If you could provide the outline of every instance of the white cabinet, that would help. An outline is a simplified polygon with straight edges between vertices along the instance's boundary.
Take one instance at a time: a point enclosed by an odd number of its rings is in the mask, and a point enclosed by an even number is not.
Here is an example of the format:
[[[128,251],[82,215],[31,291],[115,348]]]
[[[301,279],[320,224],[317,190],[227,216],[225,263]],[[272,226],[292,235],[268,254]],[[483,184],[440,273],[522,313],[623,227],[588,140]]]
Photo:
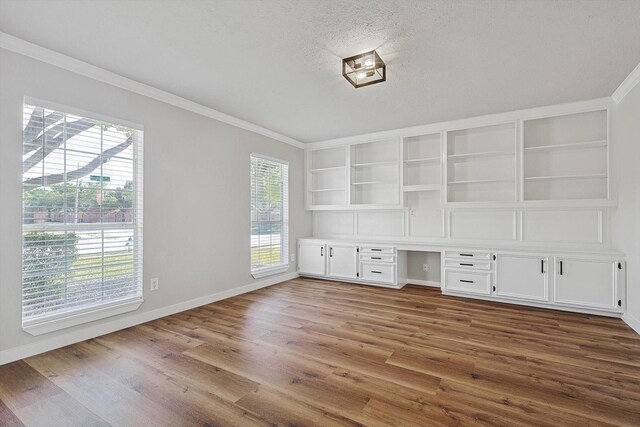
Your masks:
[[[358,275],[357,263],[358,259],[358,248],[354,245],[332,244],[328,246],[328,252],[329,254],[327,266],[327,276],[337,278],[356,279]]]
[[[607,260],[585,259],[566,257],[557,257],[556,262],[555,289],[554,298],[555,303],[559,304],[607,310],[617,310],[619,306],[616,293],[618,263]]]
[[[548,301],[549,277],[549,273],[551,266],[549,263],[549,257],[544,256],[513,254],[498,254],[496,265],[496,279],[495,294],[500,297],[540,301]]]
[[[488,251],[466,250],[445,249],[442,266],[443,268],[443,289],[445,293],[451,292],[456,293],[486,295],[491,295],[492,291],[492,282],[494,267],[494,254]]]
[[[323,276],[326,275],[326,245],[323,243],[319,243],[312,241],[304,241],[300,240],[298,244],[298,269],[299,273],[303,274]]]

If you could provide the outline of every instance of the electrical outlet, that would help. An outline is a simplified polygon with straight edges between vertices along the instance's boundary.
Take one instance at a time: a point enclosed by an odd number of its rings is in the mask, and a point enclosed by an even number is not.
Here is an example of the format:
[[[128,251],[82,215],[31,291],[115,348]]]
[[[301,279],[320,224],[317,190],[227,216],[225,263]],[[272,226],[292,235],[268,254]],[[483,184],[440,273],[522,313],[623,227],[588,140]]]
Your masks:
[[[157,278],[152,278],[150,282],[150,289],[151,291],[155,291],[159,289],[159,279]]]
[[[295,253],[291,253],[290,256],[290,262],[292,262],[292,263],[296,261],[296,255]]]
[[[424,265],[423,263],[423,270],[424,272],[428,272],[429,270],[429,265],[425,263]]]
[[[414,209],[410,209],[409,212],[410,216],[415,216],[416,214],[416,210]]]

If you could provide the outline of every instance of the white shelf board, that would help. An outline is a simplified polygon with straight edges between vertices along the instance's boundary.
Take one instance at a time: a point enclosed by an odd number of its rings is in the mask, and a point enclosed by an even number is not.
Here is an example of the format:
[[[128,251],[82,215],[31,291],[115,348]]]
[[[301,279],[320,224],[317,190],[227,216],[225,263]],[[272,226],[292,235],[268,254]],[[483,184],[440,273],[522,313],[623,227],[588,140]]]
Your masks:
[[[398,163],[395,161],[385,161],[381,162],[377,162],[359,163],[353,164],[350,166],[358,168],[369,167],[392,166],[396,166]]]
[[[452,154],[448,155],[448,159],[452,160],[456,160],[481,158],[498,157],[502,157],[515,156],[515,153],[510,151],[489,151],[485,152],[472,153],[458,154]]]
[[[343,170],[347,167],[345,166],[337,166],[335,167],[331,167],[319,168],[311,169],[312,174],[313,173],[322,172],[332,171]]]
[[[607,178],[607,174],[582,174],[580,175],[575,175],[553,176],[546,176],[524,177],[525,181],[533,181],[552,180],[556,180],[579,179],[596,179]]]
[[[405,165],[406,164],[410,164],[431,163],[439,163],[440,161],[440,156],[436,157],[423,158],[413,159],[408,159],[404,160]]]
[[[346,191],[346,189],[344,188],[329,188],[325,189],[312,189],[311,192],[328,192],[335,191],[333,192],[342,191]]]
[[[525,147],[525,151],[529,152],[538,151],[550,151],[563,150],[582,149],[603,147],[607,146],[607,140],[597,140],[595,141],[591,141],[571,143],[551,145]]]
[[[449,181],[448,184],[451,185],[472,184],[496,183],[514,183],[516,182],[512,179],[491,179],[487,180],[471,180],[453,181]]]
[[[364,182],[354,182],[350,184],[353,185],[358,186],[361,185],[397,185],[397,183],[396,182],[382,181],[368,181]]]
[[[441,189],[441,185],[439,184],[427,184],[425,185],[407,185],[403,186],[402,191],[405,192],[409,192],[430,191],[440,191]]]

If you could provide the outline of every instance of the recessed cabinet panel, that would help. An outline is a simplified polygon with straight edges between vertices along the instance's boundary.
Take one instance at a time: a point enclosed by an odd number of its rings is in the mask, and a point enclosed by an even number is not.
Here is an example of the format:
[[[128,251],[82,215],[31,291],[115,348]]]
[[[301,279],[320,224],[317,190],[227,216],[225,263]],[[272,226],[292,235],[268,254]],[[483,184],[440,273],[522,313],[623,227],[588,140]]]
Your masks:
[[[467,293],[489,295],[491,292],[491,272],[471,272],[449,269],[445,269],[445,290]]]
[[[550,268],[549,257],[543,256],[517,255],[497,254],[496,275],[496,295],[502,297],[542,301],[548,301],[548,281]]]
[[[602,224],[601,211],[597,210],[537,210],[535,211],[526,211],[522,213],[522,240],[529,242],[553,242],[576,243],[602,243]]]
[[[326,246],[327,245],[313,242],[300,242],[298,249],[298,264],[299,272],[302,273],[314,275],[326,275]]]
[[[515,215],[514,211],[464,210],[455,210],[450,212],[450,222],[449,226],[451,238],[458,239],[511,240],[515,240]]]
[[[395,264],[389,264],[377,263],[362,261],[361,264],[362,275],[361,276],[363,280],[368,281],[379,282],[393,284],[395,281]]]
[[[616,263],[604,260],[583,260],[571,258],[556,258],[555,293],[555,303],[591,308],[616,309]]]
[[[329,254],[327,268],[327,275],[331,277],[354,279],[357,278],[357,247],[350,245],[329,245],[328,250]]]

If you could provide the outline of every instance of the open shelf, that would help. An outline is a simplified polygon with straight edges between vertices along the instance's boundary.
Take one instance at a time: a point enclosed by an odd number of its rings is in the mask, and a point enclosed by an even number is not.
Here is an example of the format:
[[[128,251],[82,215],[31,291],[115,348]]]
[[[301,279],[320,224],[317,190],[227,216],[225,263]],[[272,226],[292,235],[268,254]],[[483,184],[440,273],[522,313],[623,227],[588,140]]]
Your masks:
[[[405,185],[402,189],[403,192],[407,192],[428,191],[440,191],[441,189],[441,185],[439,184],[428,184],[424,185]]]
[[[530,152],[533,151],[547,151],[564,150],[587,149],[592,148],[607,147],[607,140],[595,140],[597,141],[592,141],[569,143],[550,145],[544,145],[525,147],[525,150]]]
[[[308,205],[312,207],[343,206],[347,205],[347,150],[345,146],[325,148],[309,151],[307,160],[308,174],[307,173],[308,184],[306,196]]]
[[[346,189],[344,188],[326,188],[324,189],[314,189],[310,191],[313,192],[333,192],[342,191],[346,191]]]
[[[337,166],[333,167],[328,167],[311,169],[311,172],[314,173],[328,172],[335,171],[343,170],[347,167],[343,166]]]
[[[351,165],[352,167],[356,168],[371,167],[392,166],[397,166],[397,161],[380,161],[376,162],[360,163],[355,163]]]
[[[479,158],[504,157],[516,156],[513,151],[487,151],[485,152],[470,153],[460,154],[456,154],[448,155],[448,159],[451,160],[478,159]]]
[[[373,185],[395,185],[397,184],[393,182],[381,181],[366,181],[364,182],[353,182],[350,184],[354,186]]]
[[[582,179],[607,178],[607,174],[583,174],[579,175],[567,175],[545,176],[539,176],[525,177],[525,181],[549,180],[557,180],[578,179]]]
[[[406,164],[410,164],[431,163],[439,163],[441,159],[440,160],[440,156],[436,157],[430,157],[424,158],[408,159],[404,160],[405,165]]]
[[[608,165],[607,110],[597,110],[588,112],[528,120],[523,122],[524,150],[523,156],[524,176],[524,200],[608,200]]]
[[[378,205],[399,206],[401,201],[398,189],[400,185],[399,179],[400,163],[400,150],[398,138],[367,143],[357,144],[350,146],[350,196],[351,206]]]
[[[451,185],[474,184],[480,184],[501,183],[514,183],[514,179],[508,180],[510,179],[487,179],[483,180],[481,179],[479,180],[471,180],[453,181],[449,181],[448,184]]]
[[[516,122],[510,122],[501,124],[463,129],[447,132],[447,203],[456,202],[481,202],[516,201]]]

